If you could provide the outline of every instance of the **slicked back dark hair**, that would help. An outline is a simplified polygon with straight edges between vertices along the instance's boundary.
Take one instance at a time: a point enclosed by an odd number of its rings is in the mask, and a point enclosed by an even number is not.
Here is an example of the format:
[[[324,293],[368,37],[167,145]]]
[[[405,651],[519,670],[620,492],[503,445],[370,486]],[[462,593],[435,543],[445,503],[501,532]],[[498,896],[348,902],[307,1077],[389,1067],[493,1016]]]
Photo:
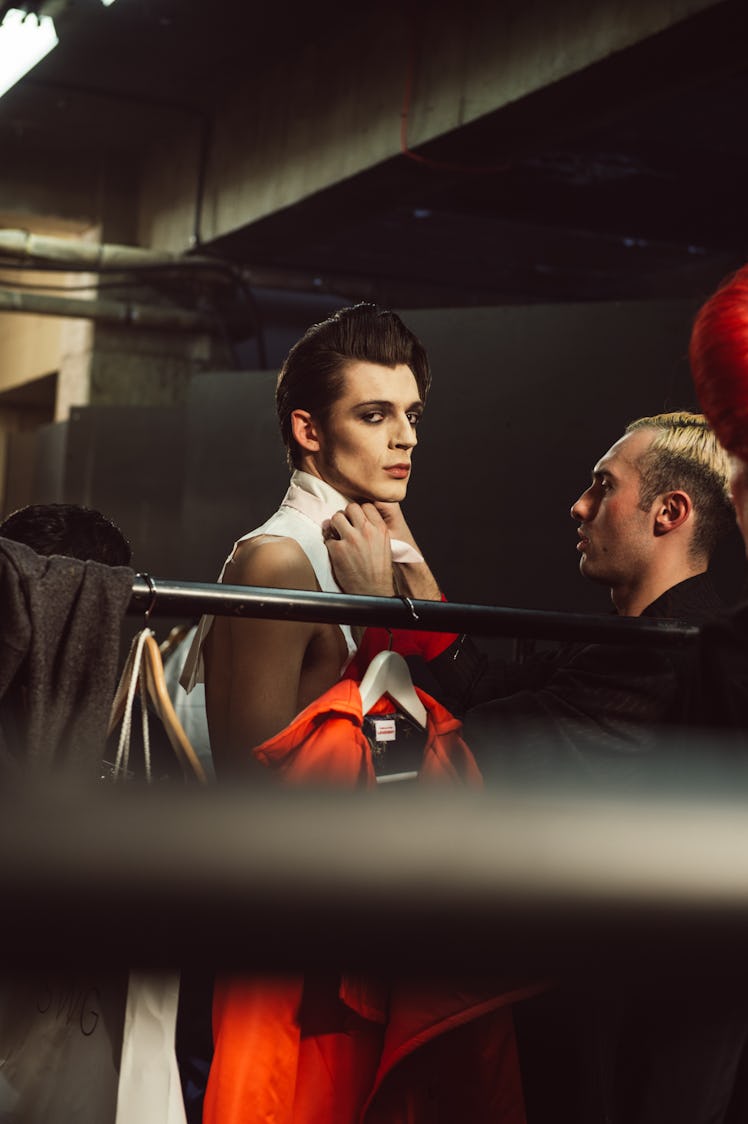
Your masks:
[[[374,303],[363,302],[339,310],[327,319],[311,326],[290,350],[280,371],[276,388],[276,409],[290,467],[300,467],[300,450],[292,434],[291,415],[295,409],[307,410],[322,427],[334,402],[340,395],[346,366],[352,361],[365,361],[391,368],[401,364],[408,366],[414,375],[421,400],[425,403],[431,379],[427,354],[421,342],[394,312],[378,308]]]
[[[54,503],[27,506],[14,511],[0,525],[0,537],[23,543],[39,554],[44,556],[61,555],[116,566],[129,566],[132,553],[130,544],[116,525],[98,510],[79,505]]]

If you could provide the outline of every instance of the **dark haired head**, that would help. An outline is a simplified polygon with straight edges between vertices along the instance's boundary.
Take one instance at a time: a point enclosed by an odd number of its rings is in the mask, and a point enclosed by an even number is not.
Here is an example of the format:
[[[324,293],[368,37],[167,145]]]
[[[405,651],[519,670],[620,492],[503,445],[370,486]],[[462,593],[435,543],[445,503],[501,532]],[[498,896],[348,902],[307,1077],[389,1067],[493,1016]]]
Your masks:
[[[340,393],[346,366],[352,361],[365,361],[392,368],[402,364],[409,367],[415,378],[421,400],[425,402],[430,384],[430,373],[428,359],[423,345],[394,312],[379,309],[375,304],[363,302],[351,307],[341,309],[322,322],[312,325],[290,350],[279,374],[276,391],[276,408],[290,467],[299,467],[299,449],[292,434],[291,415],[295,409],[307,410],[317,422],[323,425],[333,403]]]
[[[132,553],[130,545],[116,525],[97,510],[74,504],[42,504],[23,507],[9,515],[0,525],[0,537],[23,543],[39,554],[46,556],[55,554],[117,566],[129,565]]]

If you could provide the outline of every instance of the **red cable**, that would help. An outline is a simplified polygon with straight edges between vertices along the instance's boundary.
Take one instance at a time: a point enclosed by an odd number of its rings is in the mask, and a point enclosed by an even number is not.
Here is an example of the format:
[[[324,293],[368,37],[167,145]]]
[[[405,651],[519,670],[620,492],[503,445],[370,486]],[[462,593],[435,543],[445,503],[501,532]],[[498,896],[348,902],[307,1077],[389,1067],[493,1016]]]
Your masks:
[[[408,123],[411,103],[415,64],[415,35],[412,35],[408,56],[408,65],[406,73],[401,114],[400,139],[400,148],[401,154],[416,162],[433,169],[463,172],[471,174],[491,174],[508,170],[511,166],[511,162],[493,166],[469,166],[434,160],[416,153],[411,150],[408,145]]]

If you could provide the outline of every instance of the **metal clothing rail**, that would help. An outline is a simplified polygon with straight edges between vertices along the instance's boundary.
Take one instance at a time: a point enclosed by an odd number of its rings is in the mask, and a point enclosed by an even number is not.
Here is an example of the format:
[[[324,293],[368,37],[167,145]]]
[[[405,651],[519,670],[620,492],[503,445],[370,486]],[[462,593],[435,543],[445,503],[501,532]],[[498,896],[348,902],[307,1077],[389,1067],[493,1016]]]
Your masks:
[[[441,632],[468,633],[474,635],[607,642],[649,646],[682,647],[694,641],[700,633],[697,626],[671,620],[640,618],[619,618],[612,614],[604,615],[557,612],[468,604],[367,596],[206,583],[172,581],[139,574],[133,584],[133,595],[127,611],[131,614],[195,616],[205,614],[383,627]]]

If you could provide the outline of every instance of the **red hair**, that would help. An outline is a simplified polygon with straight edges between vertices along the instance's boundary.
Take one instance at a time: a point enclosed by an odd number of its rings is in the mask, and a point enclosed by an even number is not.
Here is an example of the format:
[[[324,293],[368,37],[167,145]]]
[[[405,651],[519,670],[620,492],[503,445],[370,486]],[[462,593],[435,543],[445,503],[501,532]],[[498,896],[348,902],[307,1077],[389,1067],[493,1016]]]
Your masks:
[[[690,339],[689,356],[694,386],[703,412],[723,447],[748,462],[748,266],[744,266],[723,283],[701,308],[696,317]]]

